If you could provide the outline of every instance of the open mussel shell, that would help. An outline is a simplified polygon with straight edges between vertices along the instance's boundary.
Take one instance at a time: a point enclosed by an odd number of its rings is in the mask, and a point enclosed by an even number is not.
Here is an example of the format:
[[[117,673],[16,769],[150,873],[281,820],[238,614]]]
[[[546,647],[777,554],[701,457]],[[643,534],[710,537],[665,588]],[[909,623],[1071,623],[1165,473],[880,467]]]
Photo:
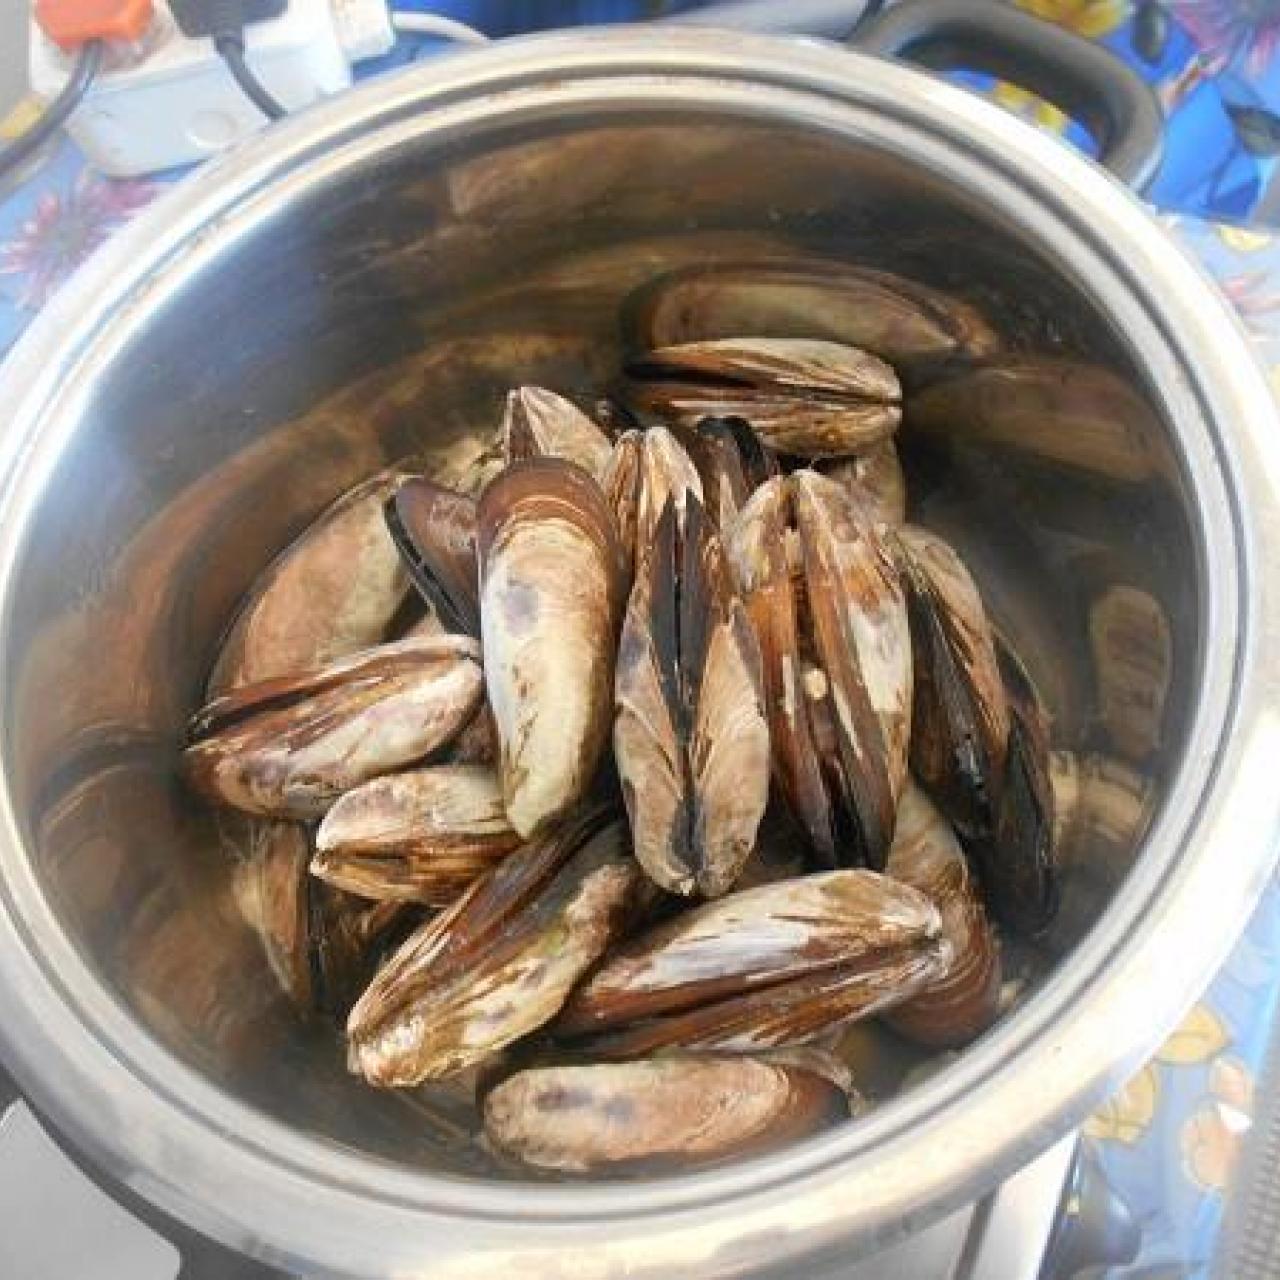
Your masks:
[[[316,833],[312,873],[344,891],[372,899],[414,901],[432,906],[447,906],[472,882],[522,843],[506,819],[500,787],[492,767],[447,764],[376,778],[341,796],[325,816]]]
[[[749,855],[768,799],[770,759],[758,645],[743,607],[733,592],[718,535],[708,527],[701,503],[690,494],[682,510],[671,495],[658,521],[652,542],[644,545],[623,626],[615,683],[614,752],[630,819],[636,858],[656,884],[674,893],[716,897],[733,886]]]
[[[505,456],[508,463],[539,457],[555,457],[574,463],[599,480],[608,464],[611,452],[611,443],[607,434],[571,401],[555,392],[539,387],[523,386],[508,392],[502,428]]]
[[[378,1086],[409,1086],[459,1073],[548,1022],[559,1010],[573,985],[618,937],[635,905],[641,878],[628,849],[623,826],[595,813],[568,823],[549,836],[526,845],[481,878],[452,907],[414,932],[377,974],[347,1020],[350,1068]]]
[[[476,527],[476,500],[420,476],[403,480],[388,499],[384,511],[387,528],[414,583],[443,630],[470,635],[479,635],[478,580],[475,549]]]
[[[950,950],[940,937],[941,918],[935,906],[914,888],[873,872],[859,870],[823,873],[737,892],[679,915],[614,952],[572,996],[553,1030],[564,1038],[591,1036],[587,1052],[604,1058],[626,1057],[671,1047],[750,1052],[810,1040],[845,1023],[902,1002],[944,971]]]
[[[908,429],[971,444],[992,445],[1041,464],[1062,465],[1105,480],[1132,485],[1158,479],[1172,481],[1178,472],[1162,428],[1140,393],[1110,370],[1073,359],[1025,355],[997,357],[913,392],[908,405]]]
[[[899,805],[895,835],[885,873],[922,891],[936,904],[942,916],[942,934],[950,945],[952,956],[948,969],[911,999],[887,1014],[890,1026],[919,1044],[939,1048],[961,1047],[993,1023],[999,1011],[1001,969],[999,948],[983,904],[980,891],[951,825],[917,785],[907,786]]]
[[[185,774],[194,787],[212,800],[254,814],[272,817],[312,818],[321,816],[338,796],[372,777],[404,767],[445,745],[475,715],[483,691],[478,646],[466,637],[437,637],[402,641],[365,650],[306,674],[265,680],[214,699],[192,719],[192,743],[184,753]]]
[[[848,1100],[842,1090],[822,1075],[793,1066],[747,1057],[686,1055],[627,1063],[554,1066],[518,1072],[489,1093],[484,1102],[485,1133],[494,1145],[536,1168],[572,1173],[618,1172],[649,1173],[697,1167],[772,1150],[816,1132],[849,1116]]]
[[[594,775],[611,728],[615,645],[621,612],[623,568],[613,519],[600,488],[584,470],[562,460],[542,458],[512,465],[485,489],[479,508],[479,542],[485,681],[500,746],[499,772],[509,821],[526,838],[555,821],[583,797]]]
[[[800,339],[739,337],[655,349],[628,365],[632,398],[643,408],[693,430],[704,417],[744,418],[772,451],[808,458],[838,457],[862,451],[893,435],[901,418],[901,387],[891,366],[865,350],[836,343]]]
[[[314,669],[344,655],[379,643],[409,592],[409,581],[383,521],[382,508],[400,477],[386,473],[364,482],[342,495],[269,564],[255,581],[230,626],[208,684],[210,695],[285,673]]]
[[[991,353],[1001,345],[996,334],[975,308],[943,292],[896,274],[837,262],[768,258],[691,266],[662,275],[627,299],[624,321],[633,344],[644,350],[749,333],[773,337],[823,339],[859,346],[896,365]]]
[[[915,671],[910,756],[913,773],[951,821],[967,836],[980,837],[992,832],[1009,734],[1009,711],[992,631],[979,591],[962,559],[942,538],[918,527],[902,526],[894,543],[906,590]]]
[[[846,489],[874,524],[895,528],[903,524],[906,518],[907,496],[906,481],[896,447],[890,439],[860,455],[818,465],[816,469]]]
[[[897,572],[878,533],[844,488],[816,472],[803,470],[768,481],[754,493],[736,523],[726,549],[760,643],[776,775],[783,796],[806,831],[818,859],[827,866],[860,862],[881,865],[892,838],[896,800],[906,777],[912,679],[911,650],[905,601]]]

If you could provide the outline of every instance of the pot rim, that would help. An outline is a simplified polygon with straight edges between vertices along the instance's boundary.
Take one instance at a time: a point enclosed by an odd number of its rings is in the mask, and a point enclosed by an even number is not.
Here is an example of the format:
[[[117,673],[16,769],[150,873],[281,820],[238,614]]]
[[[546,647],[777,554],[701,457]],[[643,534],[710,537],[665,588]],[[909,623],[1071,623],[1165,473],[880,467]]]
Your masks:
[[[475,1276],[501,1273],[653,1276],[736,1273],[845,1247],[867,1252],[942,1215],[1048,1147],[1156,1046],[1220,964],[1272,871],[1280,795],[1268,776],[1279,747],[1280,600],[1262,570],[1280,559],[1280,416],[1239,323],[1207,279],[1100,169],[998,108],[919,72],[812,42],[684,29],[620,28],[510,40],[377,80],[285,122],[182,183],[111,241],[38,318],[0,371],[0,403],[15,406],[0,452],[0,669],[6,667],[12,582],[23,528],[100,372],[151,310],[232,242],[334,174],[411,141],[573,114],[708,112],[786,122],[896,149],[997,204],[1054,251],[1130,339],[1178,431],[1186,484],[1200,513],[1201,693],[1175,780],[1136,865],[1097,927],[1031,1001],[935,1076],[855,1125],[722,1170],[613,1187],[500,1185],[407,1170],[295,1131],[231,1097],[166,1051],[99,981],[59,924],[28,858],[7,788],[0,796],[0,1038],[17,1080],[62,1133],[133,1190],[227,1244],[309,1274]]]

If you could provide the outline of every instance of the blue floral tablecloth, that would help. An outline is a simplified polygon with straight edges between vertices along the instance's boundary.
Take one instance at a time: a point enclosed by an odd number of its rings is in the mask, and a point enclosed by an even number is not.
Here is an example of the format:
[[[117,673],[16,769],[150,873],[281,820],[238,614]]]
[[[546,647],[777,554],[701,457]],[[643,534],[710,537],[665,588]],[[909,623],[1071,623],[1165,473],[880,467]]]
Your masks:
[[[1167,112],[1166,154],[1148,196],[1174,234],[1207,267],[1241,314],[1280,393],[1280,239],[1258,225],[1259,208],[1280,150],[1280,16],[1280,0],[1020,0],[1024,8],[1107,45],[1153,83]],[[1085,1133],[1112,1187],[1128,1205],[1142,1227],[1142,1252],[1132,1264],[1106,1273],[1117,1280],[1170,1280],[1207,1275],[1221,1225],[1223,1197],[1251,1122],[1255,1075],[1269,1040],[1280,994],[1280,887],[1272,887],[1216,981],[1152,1061],[1086,1123]],[[175,178],[108,181],[89,172],[73,145],[65,141],[48,150],[14,187],[0,190],[0,356],[75,266]],[[431,10],[470,22],[493,35],[578,21],[613,21],[694,5],[616,1],[527,3],[439,0]],[[981,85],[1004,105],[1087,150],[1089,137],[1056,109],[1013,85]],[[433,41],[408,37],[365,75],[434,51]],[[26,105],[0,124],[0,139],[23,128],[32,109]]]

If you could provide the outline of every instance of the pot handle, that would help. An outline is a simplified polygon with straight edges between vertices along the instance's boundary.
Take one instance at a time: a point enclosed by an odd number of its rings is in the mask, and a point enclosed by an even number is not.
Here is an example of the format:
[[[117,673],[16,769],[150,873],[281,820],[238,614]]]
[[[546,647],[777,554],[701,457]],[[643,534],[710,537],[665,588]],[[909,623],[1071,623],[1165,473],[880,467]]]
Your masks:
[[[1099,162],[1130,187],[1140,192],[1153,178],[1161,158],[1163,139],[1162,111],[1153,90],[1139,75],[1104,48],[1000,0],[902,0],[858,27],[850,43],[860,50],[909,61],[937,71],[961,66],[994,75],[1040,95],[1082,123],[1099,143]]]

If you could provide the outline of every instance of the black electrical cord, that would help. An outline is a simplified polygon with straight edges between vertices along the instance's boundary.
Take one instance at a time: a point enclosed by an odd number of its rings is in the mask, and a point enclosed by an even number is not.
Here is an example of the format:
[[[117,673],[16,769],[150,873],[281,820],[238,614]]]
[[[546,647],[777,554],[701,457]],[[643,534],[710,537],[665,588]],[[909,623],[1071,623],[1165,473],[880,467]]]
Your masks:
[[[244,54],[245,50],[243,36],[225,34],[215,37],[215,48],[240,88],[268,119],[275,120],[284,116],[287,112],[266,89],[247,64]]]
[[[70,76],[63,88],[32,127],[0,151],[0,179],[6,177],[47,142],[62,126],[79,105],[101,68],[103,53],[102,41],[94,39],[84,44]]]

